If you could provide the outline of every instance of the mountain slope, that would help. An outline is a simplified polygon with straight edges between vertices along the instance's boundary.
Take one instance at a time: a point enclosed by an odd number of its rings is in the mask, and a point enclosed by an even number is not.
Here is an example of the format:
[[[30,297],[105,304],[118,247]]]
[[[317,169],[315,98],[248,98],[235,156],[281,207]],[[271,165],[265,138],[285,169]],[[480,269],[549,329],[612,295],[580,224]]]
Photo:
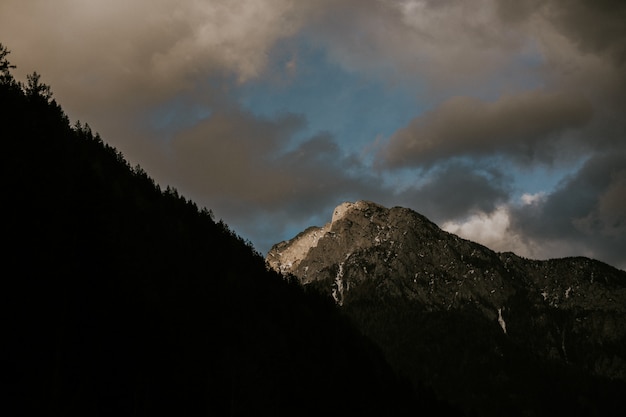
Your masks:
[[[407,383],[398,379],[378,350],[368,339],[364,338],[330,301],[268,270],[262,257],[224,224],[171,189],[162,191],[141,168],[131,168],[120,153],[106,144],[85,125],[72,125],[35,74],[25,86],[12,78],[4,49],[0,44],[0,127],[3,139],[2,174],[5,181],[2,208],[3,318],[3,373],[6,401],[2,402],[6,415],[318,415],[331,411],[346,414],[404,414],[418,406],[435,413],[446,408],[431,397],[421,397],[416,404]]]
[[[496,253],[483,246],[443,231],[418,213],[399,207],[388,209],[370,201],[340,204],[335,210],[331,222],[321,228],[311,227],[289,241],[279,243],[270,250],[266,259],[275,270],[298,277],[303,283],[320,289],[333,297],[360,325],[361,329],[379,343],[396,369],[409,375],[415,383],[429,383],[441,394],[466,408],[487,415],[499,415],[512,413],[548,415],[550,411],[588,413],[611,410],[622,401],[626,378],[626,272],[584,257],[532,262],[510,253]]]

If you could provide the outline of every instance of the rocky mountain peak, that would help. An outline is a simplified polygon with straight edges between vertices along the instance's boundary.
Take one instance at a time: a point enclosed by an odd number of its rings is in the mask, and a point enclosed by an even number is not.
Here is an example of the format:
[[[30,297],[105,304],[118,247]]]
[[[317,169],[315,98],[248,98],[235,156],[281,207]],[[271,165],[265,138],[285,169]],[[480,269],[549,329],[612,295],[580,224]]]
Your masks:
[[[294,273],[298,268],[303,259],[305,259],[311,250],[317,246],[320,239],[329,236],[335,236],[341,228],[341,223],[345,221],[351,224],[353,221],[360,222],[368,216],[372,219],[374,215],[383,218],[387,215],[389,210],[378,204],[363,200],[354,202],[345,202],[337,206],[333,211],[331,222],[327,223],[323,227],[311,226],[290,240],[278,243],[272,247],[267,256],[267,263],[274,269],[283,273]]]
[[[389,210],[381,205],[368,201],[360,200],[353,203],[351,202],[345,202],[341,204],[334,209],[331,224],[336,222],[348,215],[360,215],[371,214],[372,211],[375,211],[383,213]]]
[[[444,312],[474,312],[504,336],[524,346],[531,344],[539,357],[557,358],[567,363],[577,360],[592,372],[626,380],[626,352],[622,347],[607,355],[585,356],[581,352],[594,352],[595,346],[620,343],[626,339],[626,273],[595,260],[581,257],[538,261],[526,259],[509,252],[497,253],[481,245],[446,232],[423,216],[410,209],[399,207],[388,208],[369,201],[344,202],[334,209],[331,221],[322,227],[310,227],[290,240],[276,244],[268,253],[267,261],[271,268],[296,276],[304,285],[313,285],[330,295],[342,306],[360,306],[381,303],[410,306],[409,309],[437,314]],[[585,349],[573,345],[574,340],[584,341]],[[575,359],[572,353],[576,348],[579,358]]]
[[[319,240],[325,237],[332,238],[343,237],[346,243],[368,246],[365,241],[351,242],[354,232],[364,237],[368,231],[377,235],[374,239],[375,244],[381,242],[381,230],[392,230],[394,222],[400,220],[402,216],[409,213],[423,218],[421,220],[430,223],[426,219],[416,213],[404,208],[396,207],[389,209],[379,204],[369,201],[360,200],[355,202],[345,202],[337,206],[333,211],[332,218],[330,222],[321,227],[311,226],[291,239],[274,245],[268,253],[267,260],[272,268],[288,273],[293,273],[299,264],[313,248],[317,247]]]

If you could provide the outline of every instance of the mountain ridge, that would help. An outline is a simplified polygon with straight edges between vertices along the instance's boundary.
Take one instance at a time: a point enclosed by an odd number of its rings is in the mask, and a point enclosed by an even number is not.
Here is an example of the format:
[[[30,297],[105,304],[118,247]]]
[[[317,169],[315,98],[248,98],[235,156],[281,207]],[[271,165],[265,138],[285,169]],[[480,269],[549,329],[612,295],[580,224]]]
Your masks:
[[[539,393],[528,387],[519,387],[515,381],[527,379],[527,383],[540,387],[549,379],[560,380],[573,371],[581,387],[599,378],[619,391],[626,380],[626,272],[585,256],[545,260],[529,260],[509,252],[497,253],[486,247],[442,230],[427,218],[412,210],[400,207],[387,208],[375,203],[360,201],[339,205],[333,212],[332,221],[322,227],[309,228],[289,241],[278,243],[269,251],[266,260],[269,266],[284,274],[296,276],[304,286],[312,286],[332,297],[357,322],[364,333],[378,342],[399,371],[407,371],[416,383],[421,381],[437,387],[444,396],[481,413],[498,415],[503,410],[485,410],[471,386],[480,383],[503,396],[525,397],[511,400],[511,405],[532,413],[540,412],[530,404]],[[563,396],[582,395],[580,387],[563,385]],[[456,375],[473,383],[450,389],[450,381]],[[485,364],[487,371],[462,358],[466,356]],[[437,366],[423,363],[425,354]],[[546,375],[542,369],[554,369],[554,374]],[[453,329],[449,334],[441,331],[446,328]]]
[[[330,239],[336,241],[356,223],[360,230],[356,232],[351,231],[352,247],[361,251],[379,247],[387,248],[386,256],[382,260],[382,264],[395,268],[399,267],[394,261],[405,242],[401,239],[415,227],[419,225],[420,230],[415,237],[426,238],[435,238],[438,244],[444,241],[442,249],[448,255],[460,254],[460,260],[465,262],[465,266],[470,268],[458,272],[462,268],[439,264],[442,269],[467,278],[467,274],[473,274],[476,269],[471,266],[480,267],[489,262],[508,271],[515,270],[517,274],[528,273],[523,269],[529,267],[549,271],[552,264],[574,263],[580,268],[593,265],[596,269],[608,269],[619,275],[626,275],[626,272],[600,261],[588,257],[578,256],[540,260],[528,259],[511,252],[496,252],[483,245],[445,231],[424,216],[410,209],[398,206],[390,208],[368,201],[360,200],[354,203],[345,202],[336,207],[333,211],[332,221],[321,227],[315,226],[308,227],[293,238],[273,245],[265,259],[271,268],[277,271],[298,276],[303,283],[308,283],[312,279],[311,262],[306,260],[309,254],[319,251],[318,245],[323,239],[327,245]],[[435,243],[424,239],[427,244],[410,257],[413,264],[420,268],[420,258],[424,259],[427,252],[434,252],[430,247]],[[405,215],[411,218],[403,224],[396,224],[397,220]],[[423,276],[423,271],[415,271],[413,278],[417,279]],[[567,292],[567,299],[576,295],[575,288]],[[469,255],[460,253],[466,248],[471,248]],[[593,271],[588,280],[593,284]],[[614,308],[621,308],[620,303],[614,303]],[[347,261],[352,253],[345,253]],[[448,247],[449,244],[455,246],[451,251]],[[329,258],[335,260],[336,255]],[[347,223],[341,221],[347,218]]]

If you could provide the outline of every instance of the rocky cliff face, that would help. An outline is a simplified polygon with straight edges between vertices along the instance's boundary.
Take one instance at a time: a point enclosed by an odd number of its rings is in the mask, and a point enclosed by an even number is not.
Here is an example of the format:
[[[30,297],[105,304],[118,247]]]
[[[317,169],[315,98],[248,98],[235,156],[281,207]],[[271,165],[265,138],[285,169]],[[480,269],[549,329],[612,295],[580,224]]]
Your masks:
[[[626,273],[603,263],[582,257],[539,261],[524,259],[512,253],[497,253],[483,246],[444,231],[424,217],[409,209],[397,207],[389,209],[371,202],[359,201],[355,203],[343,203],[335,209],[331,222],[322,227],[311,227],[290,240],[276,245],[268,253],[267,262],[274,269],[296,276],[303,284],[315,286],[328,294],[361,324],[364,332],[380,342],[397,366],[413,366],[412,361],[424,361],[423,355],[433,351],[424,338],[443,338],[431,342],[467,355],[496,367],[502,365],[503,357],[525,357],[522,361],[543,361],[588,375],[626,381]],[[444,372],[422,364],[410,372],[435,385]],[[452,372],[480,372],[464,362]],[[438,326],[462,333],[462,337],[444,331],[439,337],[433,328]],[[513,378],[496,372],[492,378]],[[457,346],[464,336],[469,341],[463,346]],[[454,327],[469,319],[466,327]]]

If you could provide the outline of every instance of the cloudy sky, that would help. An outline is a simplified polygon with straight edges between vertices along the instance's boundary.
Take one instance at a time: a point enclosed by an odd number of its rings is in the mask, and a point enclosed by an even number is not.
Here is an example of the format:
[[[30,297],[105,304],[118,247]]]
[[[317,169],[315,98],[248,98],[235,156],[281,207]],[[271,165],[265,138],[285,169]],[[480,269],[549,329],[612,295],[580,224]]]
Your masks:
[[[583,254],[626,269],[626,2],[606,0],[187,0],[0,0],[0,42],[9,48],[18,80],[37,70],[72,121],[87,122],[104,140],[122,152],[133,166],[140,164],[161,186],[171,185],[201,206],[206,206],[264,254],[274,244],[310,226],[328,223],[335,205],[365,198],[388,206],[406,206],[425,215],[445,229],[499,250],[539,259]]]

